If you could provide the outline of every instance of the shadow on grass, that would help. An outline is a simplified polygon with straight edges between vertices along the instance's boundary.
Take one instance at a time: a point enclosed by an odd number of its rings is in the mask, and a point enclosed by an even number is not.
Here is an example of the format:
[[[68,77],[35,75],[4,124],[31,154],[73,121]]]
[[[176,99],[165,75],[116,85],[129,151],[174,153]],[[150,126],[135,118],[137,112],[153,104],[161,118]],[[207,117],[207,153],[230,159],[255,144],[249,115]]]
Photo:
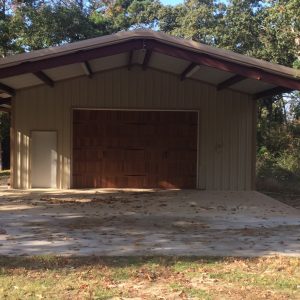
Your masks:
[[[149,264],[151,265],[156,264],[162,267],[171,267],[178,264],[182,264],[187,266],[193,264],[200,264],[211,265],[221,263],[231,262],[236,260],[249,261],[254,261],[259,258],[246,258],[224,257],[198,257],[194,256],[182,257],[169,256],[153,257],[149,256],[131,257],[99,257],[95,256],[85,257],[72,257],[52,256],[44,255],[42,256],[16,257],[0,256],[0,269],[3,268],[17,269],[22,268],[28,270],[57,270],[65,268],[75,268],[73,269],[84,267],[102,268],[106,267],[113,268],[119,268],[134,267],[138,268]]]

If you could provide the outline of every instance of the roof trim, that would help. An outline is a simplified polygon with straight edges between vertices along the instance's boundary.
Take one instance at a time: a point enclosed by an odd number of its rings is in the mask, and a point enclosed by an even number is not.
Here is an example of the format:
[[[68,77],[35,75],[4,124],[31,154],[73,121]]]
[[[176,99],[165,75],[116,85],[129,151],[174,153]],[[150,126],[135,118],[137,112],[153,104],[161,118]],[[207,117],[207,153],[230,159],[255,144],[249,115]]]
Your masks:
[[[15,89],[14,89],[11,87],[5,84],[1,83],[0,84],[0,90],[1,90],[10,95],[10,96],[14,96],[16,93]]]
[[[56,55],[52,57],[46,56],[47,57],[42,57],[38,60],[25,60],[18,64],[0,68],[0,79],[3,78],[20,75],[27,73],[33,73],[48,69],[71,64],[85,62],[85,61],[107,56],[115,55],[132,50],[142,49],[143,45],[141,40],[133,40],[106,46],[101,46],[97,48],[91,49],[84,49],[74,52],[69,53],[65,53],[59,56]]]
[[[93,59],[132,51],[140,49],[144,49],[151,53],[153,51],[187,60],[194,64],[204,65],[250,78],[263,81],[288,88],[300,90],[300,71],[294,69],[235,53],[231,51],[221,49],[187,40],[174,37],[161,32],[156,32],[148,30],[141,31],[132,31],[122,32],[115,34],[50,48],[34,51],[0,59],[0,79],[21,74],[38,72],[47,69],[75,63],[81,63]]]
[[[171,50],[168,45],[160,42],[155,41],[151,41],[149,46],[153,48],[157,52],[168,55],[183,59],[188,60],[197,64],[212,67],[223,71],[235,73],[252,79],[264,81],[273,84],[296,90],[300,90],[300,78],[298,79],[289,76],[289,77],[276,74],[269,72],[257,67],[252,67],[225,60],[212,57],[209,55],[196,53],[192,51],[175,47]]]

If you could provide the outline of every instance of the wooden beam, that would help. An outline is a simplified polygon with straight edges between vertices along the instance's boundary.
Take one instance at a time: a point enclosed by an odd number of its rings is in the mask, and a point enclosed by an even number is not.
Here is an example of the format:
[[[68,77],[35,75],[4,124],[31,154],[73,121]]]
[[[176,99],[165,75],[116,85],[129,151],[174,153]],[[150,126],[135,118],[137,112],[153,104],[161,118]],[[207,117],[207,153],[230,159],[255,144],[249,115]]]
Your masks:
[[[6,107],[1,107],[0,105],[0,112],[4,112],[9,113],[11,112],[11,109]]]
[[[132,49],[129,53],[128,61],[127,68],[129,70],[131,70],[132,65],[133,51]]]
[[[0,98],[0,105],[11,105],[11,98]]]
[[[257,124],[258,114],[257,105],[257,101],[252,101],[252,135],[251,140],[252,138],[251,149],[251,189],[254,190],[256,189],[256,168],[257,144]]]
[[[20,64],[0,69],[0,79],[12,76],[15,76],[27,73],[33,73],[47,69],[87,61],[98,58],[105,57],[122,53],[127,52],[134,49],[138,50],[143,48],[143,40],[132,40],[125,42],[116,44],[87,50],[80,50],[76,52],[72,53],[64,54],[54,57],[42,59],[36,61],[32,61],[24,62]]]
[[[254,100],[257,100],[262,98],[271,97],[279,94],[286,93],[293,91],[293,89],[286,88],[280,87],[275,87],[259,93],[255,94],[253,97]]]
[[[54,84],[53,80],[49,77],[43,72],[42,71],[39,71],[32,73],[43,82],[49,86],[52,87],[54,86]]]
[[[131,51],[132,50],[147,49],[147,55],[145,56],[144,65],[146,67],[149,61],[152,51],[182,59],[201,65],[207,66],[253,79],[262,81],[279,86],[294,90],[300,90],[300,80],[291,76],[288,77],[272,73],[261,68],[244,65],[238,62],[228,61],[228,59],[217,57],[212,54],[200,53],[195,50],[178,46],[174,44],[168,44],[162,41],[158,41],[151,38],[135,38],[131,40],[117,43],[111,45],[98,47],[93,49],[82,50],[72,53],[61,53],[54,57],[42,58],[38,60],[24,62],[17,65],[0,68],[0,79],[12,76],[15,76],[27,73],[33,73],[47,69],[71,64],[84,62],[89,60],[118,54]]]
[[[0,83],[0,90],[1,90],[8,94],[12,96],[14,96],[16,93],[15,89],[14,89],[11,87],[2,83]]]
[[[16,144],[15,141],[16,132],[15,119],[15,101],[16,100],[12,99],[10,117],[10,187],[15,188],[16,178],[17,165],[15,163],[15,150],[17,150]]]
[[[198,65],[194,63],[192,63],[181,73],[180,78],[181,82],[182,81],[186,79],[188,77],[189,73],[191,73]]]
[[[222,82],[217,85],[217,89],[218,91],[228,88],[233,85],[237,83],[246,79],[246,77],[240,75],[236,75],[232,77],[231,77],[228,79]]]
[[[88,61],[86,61],[82,63],[82,66],[85,73],[89,78],[92,78],[94,74]]]
[[[271,84],[280,86],[288,88],[295,90],[300,90],[300,80],[295,78],[283,76],[268,72],[264,70],[257,67],[248,66],[238,63],[229,61],[212,55],[200,53],[189,49],[179,47],[172,45],[168,45],[162,42],[153,40],[148,40],[148,46],[152,48],[156,52],[167,55],[190,61],[197,64],[207,66],[218,69],[224,71],[229,72],[253,79],[267,82]]]
[[[145,70],[146,70],[150,60],[152,53],[152,49],[147,49],[146,51],[142,65],[142,69]]]

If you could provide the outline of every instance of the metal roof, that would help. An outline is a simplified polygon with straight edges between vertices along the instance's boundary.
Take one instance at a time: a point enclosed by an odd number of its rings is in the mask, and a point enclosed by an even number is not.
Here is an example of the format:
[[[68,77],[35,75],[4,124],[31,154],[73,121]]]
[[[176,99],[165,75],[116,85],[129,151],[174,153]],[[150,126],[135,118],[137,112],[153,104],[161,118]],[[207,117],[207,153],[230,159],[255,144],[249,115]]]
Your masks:
[[[290,68],[232,52],[192,41],[174,37],[164,33],[148,30],[140,30],[136,31],[128,31],[49,48],[16,55],[0,59],[0,98],[6,98],[10,95],[14,95],[18,90],[42,84],[55,85],[55,82],[79,76],[87,75],[119,67],[130,67],[138,64],[144,68],[153,68],[178,75],[179,80],[192,79],[214,85],[219,90],[227,88],[252,95],[256,98],[296,89],[300,90],[300,70]]]

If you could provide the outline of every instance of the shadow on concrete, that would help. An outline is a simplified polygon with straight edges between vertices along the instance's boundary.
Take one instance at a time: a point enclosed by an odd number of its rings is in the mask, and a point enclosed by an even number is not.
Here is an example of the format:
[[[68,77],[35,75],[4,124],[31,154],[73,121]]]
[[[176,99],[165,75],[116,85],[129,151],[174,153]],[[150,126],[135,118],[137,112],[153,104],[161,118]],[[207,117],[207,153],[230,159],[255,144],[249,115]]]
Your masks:
[[[70,256],[157,256],[163,255],[184,256],[244,256],[285,255],[300,256],[300,212],[271,198],[256,192],[207,192],[191,190],[108,190],[48,191],[6,191],[1,193],[0,209],[1,213],[0,226],[0,255],[39,255],[44,254]]]
[[[75,269],[82,267],[97,267],[101,268],[106,267],[114,268],[133,267],[140,267],[148,263],[155,264],[165,267],[171,267],[178,263],[178,261],[186,263],[191,263],[212,264],[220,262],[229,262],[237,259],[233,257],[198,257],[194,256],[184,257],[160,257],[156,256],[151,257],[143,256],[136,257],[131,256],[115,257],[102,257],[92,256],[73,257],[51,256],[18,257],[18,258],[6,256],[0,256],[0,268],[4,268],[8,267],[12,269],[24,268],[26,270],[56,270],[71,267]],[[240,258],[245,261],[254,261],[258,258]]]

